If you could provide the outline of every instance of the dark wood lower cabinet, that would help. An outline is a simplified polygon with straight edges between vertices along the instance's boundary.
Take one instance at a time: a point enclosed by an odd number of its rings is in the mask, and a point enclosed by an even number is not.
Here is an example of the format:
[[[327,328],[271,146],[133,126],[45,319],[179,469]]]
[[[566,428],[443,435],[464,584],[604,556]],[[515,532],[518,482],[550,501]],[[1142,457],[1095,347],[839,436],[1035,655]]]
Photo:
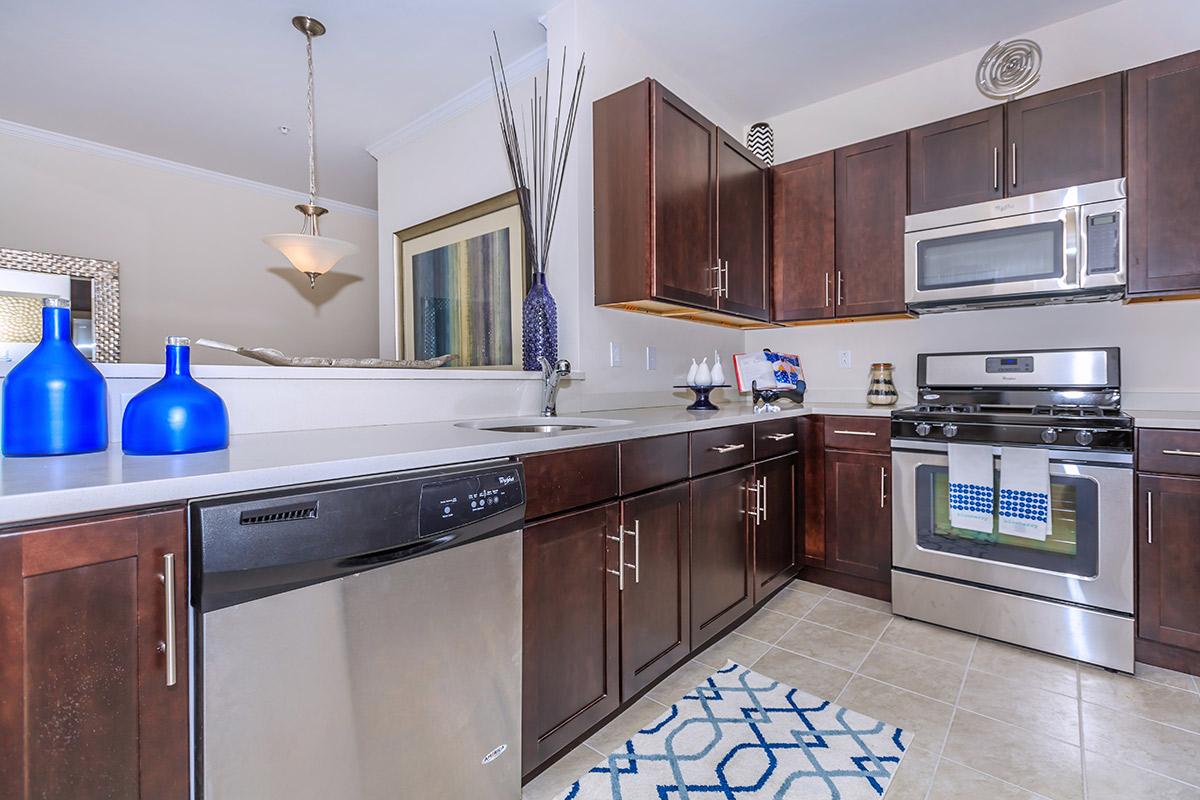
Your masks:
[[[619,707],[619,599],[617,543],[621,528],[617,502],[530,524],[523,532],[523,667],[522,772],[527,775]]]
[[[1140,638],[1196,652],[1194,663],[1200,665],[1200,521],[1200,479],[1149,475],[1142,474],[1138,477],[1139,503],[1138,634]]]
[[[141,798],[159,800],[189,797],[189,779],[186,608],[186,528],[182,511],[173,510],[62,524],[0,536],[0,748],[0,796],[7,798]],[[174,685],[168,685],[164,642],[168,612],[174,619],[177,668]],[[173,555],[174,606],[167,607],[163,573],[166,555]]]
[[[891,537],[890,456],[827,450],[825,459],[826,568],[879,582],[890,582]]]
[[[697,649],[750,609],[753,603],[752,560],[750,546],[750,517],[747,513],[749,499],[747,491],[754,484],[754,468],[748,466],[691,481],[692,553],[691,576],[691,620],[692,648]]]
[[[758,603],[788,582],[795,575],[797,547],[795,537],[797,516],[796,507],[797,456],[790,455],[760,462],[756,466],[756,478],[761,488],[761,518],[754,526],[754,603]]]
[[[690,651],[690,508],[688,483],[680,484],[625,500],[621,503],[622,527],[625,544],[624,588],[620,591],[621,701],[627,701],[687,657]]]

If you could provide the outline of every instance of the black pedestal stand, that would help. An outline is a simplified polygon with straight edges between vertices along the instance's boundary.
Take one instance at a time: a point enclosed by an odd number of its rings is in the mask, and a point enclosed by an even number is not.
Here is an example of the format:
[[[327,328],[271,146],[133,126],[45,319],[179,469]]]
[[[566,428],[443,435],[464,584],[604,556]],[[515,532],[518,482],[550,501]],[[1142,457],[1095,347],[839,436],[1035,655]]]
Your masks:
[[[681,389],[684,388],[689,389],[695,393],[696,399],[691,405],[687,406],[687,410],[692,411],[704,411],[719,410],[718,406],[712,403],[709,398],[710,393],[713,389],[722,388],[729,388],[728,384],[705,386],[678,385],[673,388]]]
[[[758,389],[756,381],[752,381],[752,389],[753,401],[756,405],[760,402],[771,403],[779,399],[785,399],[790,400],[798,404],[802,404],[804,397],[804,391],[793,389],[784,390],[776,389]]]

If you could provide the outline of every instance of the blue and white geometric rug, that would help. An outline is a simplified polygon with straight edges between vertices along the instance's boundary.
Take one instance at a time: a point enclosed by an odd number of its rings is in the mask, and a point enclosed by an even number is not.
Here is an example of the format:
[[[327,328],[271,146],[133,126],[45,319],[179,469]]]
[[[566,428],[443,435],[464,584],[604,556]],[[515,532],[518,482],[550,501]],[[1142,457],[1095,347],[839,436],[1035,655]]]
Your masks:
[[[719,670],[569,787],[562,800],[776,800],[799,798],[806,800],[852,800],[882,797],[911,742],[912,734],[836,705],[756,673],[730,661]]]

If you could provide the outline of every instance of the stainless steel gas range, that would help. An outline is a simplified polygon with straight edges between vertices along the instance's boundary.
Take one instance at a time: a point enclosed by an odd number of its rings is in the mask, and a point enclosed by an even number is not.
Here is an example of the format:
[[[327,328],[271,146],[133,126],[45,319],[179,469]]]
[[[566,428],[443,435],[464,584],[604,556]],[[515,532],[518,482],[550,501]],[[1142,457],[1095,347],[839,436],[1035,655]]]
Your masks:
[[[893,510],[893,607],[897,614],[1132,673],[1134,636],[1133,423],[1120,409],[1119,349],[1096,349],[924,354],[918,355],[918,405],[892,412]],[[949,520],[949,452],[951,442],[992,448],[995,485],[1000,486],[1002,447],[1045,448],[1049,453],[1050,523],[1045,540],[1002,534],[997,523],[990,534],[954,527]]]

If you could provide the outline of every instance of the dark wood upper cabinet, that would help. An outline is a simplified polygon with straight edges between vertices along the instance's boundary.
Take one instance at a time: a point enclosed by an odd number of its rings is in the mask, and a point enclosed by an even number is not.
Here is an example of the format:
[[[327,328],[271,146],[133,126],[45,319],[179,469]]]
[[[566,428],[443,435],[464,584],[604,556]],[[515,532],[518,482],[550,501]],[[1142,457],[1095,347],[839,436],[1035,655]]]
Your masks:
[[[1138,479],[1139,494],[1138,633],[1142,638],[1200,653],[1200,534],[1196,522],[1200,517],[1200,479],[1142,475]]]
[[[523,636],[522,773],[526,775],[619,707],[619,600],[617,539],[620,533],[619,504],[613,503],[528,525],[523,532]]]
[[[911,213],[918,213],[990,200],[1003,197],[1004,106],[994,106],[912,129],[909,133],[909,184]]]
[[[764,320],[768,318],[768,292],[767,267],[769,174],[765,165],[745,147],[725,131],[719,131],[717,159],[717,254],[724,270],[724,291],[719,299],[719,306],[726,311]]]
[[[1130,70],[1127,74],[1128,262],[1128,288],[1131,296],[1177,293],[1190,294],[1200,290],[1200,195],[1200,52],[1196,52]]]
[[[691,568],[691,630],[693,650],[697,649],[750,610],[753,602],[752,570],[747,491],[754,483],[754,467],[749,466],[693,480],[691,484],[692,551]]]
[[[772,318],[778,322],[801,321],[834,317],[833,282],[835,270],[835,206],[834,153],[830,151],[776,166],[772,170],[772,245],[771,252]]]
[[[890,457],[881,455],[828,450],[825,456],[826,473],[825,478],[826,560],[828,569],[880,582],[890,582],[891,541]]]
[[[1005,181],[1007,195],[1028,194],[1118,178],[1123,175],[1122,146],[1122,115],[1123,75],[1118,73],[1016,100],[1006,110],[1009,143],[1006,150]]]
[[[680,484],[622,501],[621,510],[626,562],[623,589],[620,593],[621,657],[621,701],[628,700],[687,657],[690,651],[690,505],[688,483]]]
[[[903,233],[907,204],[907,135],[901,132],[835,150],[835,229],[836,269],[834,293],[838,316],[860,316],[905,312],[904,292]]]
[[[0,752],[0,796],[7,798],[107,798],[184,799],[189,796],[188,658],[186,628],[186,529],[182,511],[175,510],[68,523],[0,536]],[[173,557],[174,604],[169,613],[174,617],[176,673],[169,686],[164,642],[168,623],[164,574],[167,554]]]
[[[754,527],[754,603],[757,604],[788,582],[795,573],[796,561],[796,521],[797,457],[792,454],[757,463],[756,478],[760,488],[761,518]]]

